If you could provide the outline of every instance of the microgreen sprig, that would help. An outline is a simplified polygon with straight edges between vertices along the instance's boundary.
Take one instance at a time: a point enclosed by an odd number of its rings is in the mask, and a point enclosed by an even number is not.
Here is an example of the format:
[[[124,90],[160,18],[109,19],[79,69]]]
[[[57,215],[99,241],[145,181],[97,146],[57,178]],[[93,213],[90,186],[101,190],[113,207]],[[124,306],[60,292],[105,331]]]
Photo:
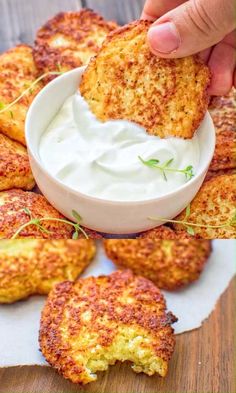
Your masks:
[[[188,234],[189,234],[194,237],[195,233],[194,227],[204,228],[215,229],[226,228],[231,226],[236,227],[236,210],[233,217],[224,223],[219,225],[203,224],[194,223],[190,221],[188,221],[188,217],[189,217],[191,213],[191,209],[189,204],[186,209],[185,217],[184,220],[180,220],[170,219],[155,217],[149,217],[150,220],[159,221],[163,222],[164,223],[172,223],[179,224],[183,225],[186,229]]]
[[[166,181],[167,181],[167,177],[165,172],[175,172],[184,174],[187,180],[190,180],[194,175],[193,171],[193,167],[194,166],[190,165],[183,169],[181,169],[170,167],[174,159],[172,158],[166,161],[162,164],[160,164],[160,160],[156,159],[153,158],[148,160],[144,160],[141,156],[138,156],[139,160],[145,165],[151,168],[155,168],[160,170],[162,173],[165,180]]]
[[[33,218],[31,212],[26,206],[23,210],[25,214],[29,217],[29,221],[19,227],[11,239],[16,239],[23,230],[27,227],[33,225],[37,227],[42,233],[50,234],[52,232],[48,230],[42,225],[43,222],[47,222],[51,221],[63,223],[70,225],[74,228],[74,232],[72,236],[72,239],[78,239],[79,237],[79,231],[83,234],[86,239],[88,239],[88,236],[84,230],[80,225],[82,219],[80,215],[74,210],[72,210],[72,214],[76,221],[77,222],[73,222],[66,219],[55,218],[53,217]]]
[[[44,74],[43,74],[30,84],[17,98],[10,103],[9,104],[5,104],[2,102],[0,102],[0,114],[6,111],[9,111],[9,112],[12,117],[12,112],[10,111],[8,110],[10,109],[17,103],[26,95],[29,93],[30,94],[32,94],[34,87],[41,81],[45,78],[49,76],[57,76],[62,74],[64,72],[48,72]]]

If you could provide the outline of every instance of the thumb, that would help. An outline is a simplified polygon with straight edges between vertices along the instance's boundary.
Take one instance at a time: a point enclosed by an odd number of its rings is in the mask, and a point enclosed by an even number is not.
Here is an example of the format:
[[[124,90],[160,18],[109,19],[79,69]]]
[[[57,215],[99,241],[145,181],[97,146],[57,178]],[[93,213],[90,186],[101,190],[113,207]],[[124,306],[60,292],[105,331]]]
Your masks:
[[[234,0],[190,0],[170,11],[158,19],[150,28],[148,34],[148,40],[152,51],[158,56],[168,58],[174,58],[187,56],[201,51],[212,46],[219,42],[229,33],[234,30],[236,23],[234,4]]]

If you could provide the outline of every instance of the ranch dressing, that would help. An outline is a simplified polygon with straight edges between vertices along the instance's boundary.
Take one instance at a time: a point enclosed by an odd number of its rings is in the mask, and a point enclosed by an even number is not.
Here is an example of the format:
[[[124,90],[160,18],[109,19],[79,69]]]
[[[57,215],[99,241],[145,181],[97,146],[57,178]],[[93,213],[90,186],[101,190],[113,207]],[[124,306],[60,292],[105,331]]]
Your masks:
[[[199,144],[197,135],[187,140],[172,137],[164,139],[146,134],[145,129],[133,122],[121,120],[108,121],[103,123],[97,120],[89,109],[88,105],[78,92],[67,99],[41,137],[39,149],[39,153],[42,164],[49,173],[63,183],[71,188],[87,195],[112,201],[137,201],[150,199],[162,196],[175,190],[184,184],[187,180],[184,174],[173,172],[166,172],[167,182],[164,178],[162,173],[157,169],[146,166],[138,159],[140,155],[145,161],[153,158],[158,159],[161,163],[173,158],[171,167],[182,169],[189,165],[193,165],[193,172],[196,173],[199,160]]]

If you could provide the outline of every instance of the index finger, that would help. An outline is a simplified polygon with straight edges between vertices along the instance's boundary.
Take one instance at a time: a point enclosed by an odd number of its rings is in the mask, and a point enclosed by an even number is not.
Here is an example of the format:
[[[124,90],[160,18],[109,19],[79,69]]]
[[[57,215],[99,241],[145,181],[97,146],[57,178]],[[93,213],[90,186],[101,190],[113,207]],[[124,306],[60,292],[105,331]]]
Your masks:
[[[183,3],[187,2],[183,0],[146,0],[141,16],[141,19],[152,20],[150,21],[155,20],[169,11],[177,7]]]

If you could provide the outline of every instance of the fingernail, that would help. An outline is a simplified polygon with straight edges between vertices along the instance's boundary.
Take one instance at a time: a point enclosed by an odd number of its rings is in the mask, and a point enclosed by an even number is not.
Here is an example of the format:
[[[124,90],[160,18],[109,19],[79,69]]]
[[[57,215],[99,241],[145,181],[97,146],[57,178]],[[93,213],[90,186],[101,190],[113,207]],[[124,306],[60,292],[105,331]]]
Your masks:
[[[177,50],[179,48],[181,40],[180,41],[180,36],[176,27],[173,22],[168,22],[158,25],[154,25],[149,29],[148,36],[149,42],[154,51],[167,54]]]

